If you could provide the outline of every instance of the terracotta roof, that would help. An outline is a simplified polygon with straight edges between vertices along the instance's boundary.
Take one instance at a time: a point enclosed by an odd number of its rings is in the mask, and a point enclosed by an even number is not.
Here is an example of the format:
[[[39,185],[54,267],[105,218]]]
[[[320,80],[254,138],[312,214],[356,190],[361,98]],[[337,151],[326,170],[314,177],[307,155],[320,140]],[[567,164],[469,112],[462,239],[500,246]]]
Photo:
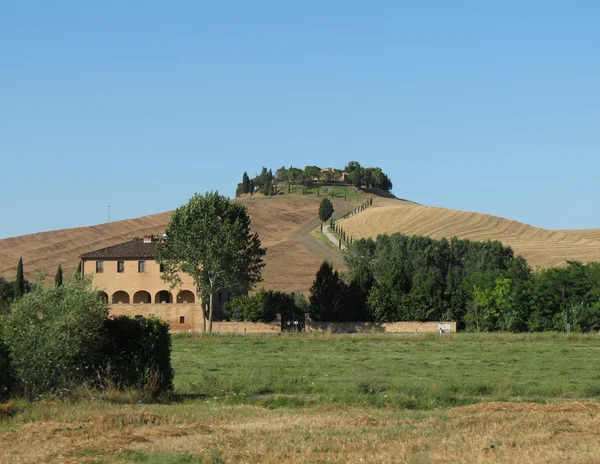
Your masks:
[[[156,259],[156,247],[158,243],[158,240],[154,240],[147,242],[140,238],[136,238],[131,241],[87,253],[81,255],[82,259]]]

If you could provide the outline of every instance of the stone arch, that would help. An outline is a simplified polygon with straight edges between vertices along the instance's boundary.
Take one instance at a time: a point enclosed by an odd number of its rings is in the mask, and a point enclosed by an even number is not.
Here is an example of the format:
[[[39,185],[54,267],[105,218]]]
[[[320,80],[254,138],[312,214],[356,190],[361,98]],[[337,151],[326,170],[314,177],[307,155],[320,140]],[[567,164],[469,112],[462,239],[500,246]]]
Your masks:
[[[166,303],[170,304],[173,303],[173,297],[171,292],[167,290],[164,290],[157,292],[155,296],[155,303]]]
[[[128,293],[120,290],[121,291],[116,291],[112,296],[112,304],[129,304],[130,302],[130,297]]]
[[[144,290],[139,290],[141,291],[136,292],[133,297],[133,303],[136,304],[148,304],[152,302],[151,294],[148,292]]]
[[[177,297],[177,303],[181,304],[181,303],[185,304],[186,303],[195,303],[195,297],[194,293],[188,290],[184,290],[180,291]]]

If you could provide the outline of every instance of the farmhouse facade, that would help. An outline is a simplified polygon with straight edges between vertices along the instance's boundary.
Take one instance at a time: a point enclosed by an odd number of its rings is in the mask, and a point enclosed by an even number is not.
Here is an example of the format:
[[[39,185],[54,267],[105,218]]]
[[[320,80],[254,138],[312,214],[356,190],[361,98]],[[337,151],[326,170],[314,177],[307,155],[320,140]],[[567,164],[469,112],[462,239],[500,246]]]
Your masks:
[[[127,315],[133,317],[157,317],[170,322],[173,330],[196,330],[198,324],[202,325],[203,314],[208,314],[208,308],[202,304],[201,298],[198,294],[191,276],[181,273],[181,286],[173,289],[161,277],[163,268],[156,260],[157,245],[164,237],[147,235],[142,238],[135,238],[127,242],[80,255],[82,274],[91,276],[94,287],[99,288],[109,305],[111,315]],[[215,321],[222,317],[222,305],[230,299],[227,290],[221,290],[214,296]]]

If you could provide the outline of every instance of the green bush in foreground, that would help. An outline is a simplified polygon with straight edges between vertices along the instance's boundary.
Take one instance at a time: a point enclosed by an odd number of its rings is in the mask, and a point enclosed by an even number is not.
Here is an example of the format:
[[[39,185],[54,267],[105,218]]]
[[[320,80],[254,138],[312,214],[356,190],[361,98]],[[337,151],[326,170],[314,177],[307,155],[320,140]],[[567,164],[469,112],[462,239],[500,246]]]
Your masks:
[[[173,373],[170,362],[171,342],[168,324],[155,319],[108,318],[108,309],[99,292],[92,288],[91,278],[83,277],[56,286],[37,285],[34,290],[13,303],[10,314],[6,316],[0,328],[0,399],[9,393],[14,380],[14,392],[32,399],[47,394],[65,396],[83,387],[99,388],[114,387],[121,389],[134,388],[148,396],[155,397],[172,389]]]
[[[133,319],[125,316],[121,316],[114,319],[109,319],[105,321],[107,336],[105,348],[107,382],[116,386],[120,389],[127,388],[135,388],[145,392],[151,397],[155,397],[172,390],[173,386],[173,371],[170,358],[171,348],[171,337],[169,333],[169,324],[156,318],[144,319]]]
[[[51,286],[37,285],[33,291],[24,295],[12,304],[11,313],[7,316],[3,325],[3,338],[10,353],[11,364],[16,378],[16,390],[30,398],[46,393],[61,394],[83,385],[91,385],[97,382],[100,376],[103,363],[104,322],[107,318],[107,308],[97,292],[92,290],[91,279],[83,278],[70,281],[61,286]]]

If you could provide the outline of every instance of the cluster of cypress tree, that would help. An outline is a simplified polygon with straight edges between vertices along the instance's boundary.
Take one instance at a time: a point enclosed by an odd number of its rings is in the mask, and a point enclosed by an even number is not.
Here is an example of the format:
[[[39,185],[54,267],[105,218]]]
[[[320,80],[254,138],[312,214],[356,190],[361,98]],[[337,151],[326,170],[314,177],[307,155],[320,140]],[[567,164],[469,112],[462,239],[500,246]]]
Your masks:
[[[16,276],[15,280],[11,282],[7,281],[4,277],[0,276],[0,311],[5,310],[9,306],[11,302],[23,296],[34,288],[35,285],[24,278],[24,271],[23,260],[21,256],[18,263]],[[61,265],[59,265],[55,276],[55,285],[60,287],[63,283],[63,273]],[[80,275],[80,266],[78,269]]]
[[[274,177],[271,169],[267,170],[264,166],[260,174],[250,180],[247,172],[244,172],[241,183],[238,184],[236,191],[236,198],[242,194],[252,194],[259,192],[265,195],[271,195],[275,194]]]

